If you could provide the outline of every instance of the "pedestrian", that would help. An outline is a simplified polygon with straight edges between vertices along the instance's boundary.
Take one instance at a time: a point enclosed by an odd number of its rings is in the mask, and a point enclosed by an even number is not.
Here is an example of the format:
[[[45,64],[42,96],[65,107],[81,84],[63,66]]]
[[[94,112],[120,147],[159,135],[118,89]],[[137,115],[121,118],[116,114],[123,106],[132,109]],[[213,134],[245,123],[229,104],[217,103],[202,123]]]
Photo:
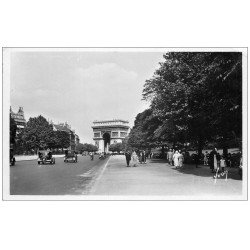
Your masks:
[[[179,151],[178,153],[177,149],[173,155],[172,160],[173,158],[175,168],[177,169],[179,166]]]
[[[170,165],[173,165],[173,155],[174,153],[172,149],[170,149],[167,154],[167,158]]]
[[[220,160],[220,164],[221,172],[224,173],[226,169],[226,163],[225,158],[223,155]]]
[[[142,161],[142,151],[139,151],[139,162],[141,165]]]
[[[206,151],[204,155],[204,166],[208,166],[208,161],[209,155],[207,151]]]
[[[209,160],[210,168],[212,173],[216,172],[218,167],[218,161],[220,160],[220,156],[217,150],[217,148],[215,148],[210,152],[209,156]]]
[[[93,160],[94,160],[94,156],[93,152],[90,152],[89,155],[90,155],[90,159]]]
[[[131,158],[131,163],[133,167],[136,167],[138,163],[138,157],[135,151],[133,151]]]
[[[180,150],[178,159],[179,161],[179,167],[182,168],[183,167],[184,157],[183,153],[182,153]]]
[[[232,166],[232,158],[231,153],[228,153],[227,157],[226,158],[226,163],[227,167],[231,168]]]
[[[194,156],[194,162],[197,169],[198,167],[199,161],[199,157],[198,153],[195,153]]]
[[[126,151],[125,155],[126,159],[127,167],[131,167],[129,166],[131,158],[131,153],[128,151]]]

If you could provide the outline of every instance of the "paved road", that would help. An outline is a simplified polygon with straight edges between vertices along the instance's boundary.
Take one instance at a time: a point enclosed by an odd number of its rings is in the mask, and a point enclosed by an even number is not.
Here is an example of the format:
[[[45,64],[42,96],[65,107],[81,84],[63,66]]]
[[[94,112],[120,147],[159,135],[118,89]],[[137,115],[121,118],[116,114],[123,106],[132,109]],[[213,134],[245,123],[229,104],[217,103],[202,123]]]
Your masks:
[[[17,162],[15,166],[10,166],[10,194],[13,195],[72,195],[87,194],[102,168],[108,160],[100,160],[95,156],[94,161],[91,161],[89,157],[85,156],[78,156],[78,163],[64,163],[62,158],[56,158],[56,165],[38,165],[36,160]]]
[[[101,196],[105,199],[114,196],[123,196],[125,199],[129,196],[140,196],[141,198],[148,199],[155,197],[161,199],[193,199],[242,199],[242,182],[235,173],[230,173],[228,181],[223,180],[219,180],[215,183],[208,167],[196,168],[187,164],[182,170],[178,170],[161,160],[151,160],[147,164],[126,168],[125,156],[112,156],[108,159],[104,160],[95,159],[94,161],[90,161],[89,157],[80,156],[77,163],[64,163],[62,158],[58,158],[55,165],[37,165],[37,161],[27,161],[19,162],[14,166],[10,168],[10,194],[21,195],[88,195]]]

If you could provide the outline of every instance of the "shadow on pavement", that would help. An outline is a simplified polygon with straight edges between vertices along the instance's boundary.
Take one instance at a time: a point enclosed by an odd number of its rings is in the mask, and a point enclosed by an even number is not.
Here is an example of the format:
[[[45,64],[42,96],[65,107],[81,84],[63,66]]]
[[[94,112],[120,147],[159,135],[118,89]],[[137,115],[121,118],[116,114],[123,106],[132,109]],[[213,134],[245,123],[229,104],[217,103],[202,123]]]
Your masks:
[[[183,166],[185,167],[176,169],[175,167],[172,167],[172,169],[180,172],[184,174],[192,174],[197,176],[208,177],[213,177],[214,175],[214,173],[211,173],[211,171],[209,167],[200,166],[197,168],[196,169],[195,165],[185,165]],[[241,180],[241,178],[239,174],[238,173],[237,169],[230,168],[229,170],[228,168],[228,179]],[[225,177],[226,176],[222,177],[224,179]]]
[[[199,165],[197,169],[195,166],[196,165],[188,164],[184,164],[183,168],[179,168],[177,169],[173,166],[169,164],[168,163],[168,161],[163,159],[149,159],[149,163],[154,164],[156,163],[161,164],[159,163],[165,164],[167,163],[172,169],[181,173],[186,174],[194,175],[204,177],[213,177],[214,174],[213,174],[208,166]],[[229,170],[228,179],[239,180],[241,180],[241,178],[239,174],[238,175],[238,170],[234,168],[230,168],[229,167],[228,172]]]

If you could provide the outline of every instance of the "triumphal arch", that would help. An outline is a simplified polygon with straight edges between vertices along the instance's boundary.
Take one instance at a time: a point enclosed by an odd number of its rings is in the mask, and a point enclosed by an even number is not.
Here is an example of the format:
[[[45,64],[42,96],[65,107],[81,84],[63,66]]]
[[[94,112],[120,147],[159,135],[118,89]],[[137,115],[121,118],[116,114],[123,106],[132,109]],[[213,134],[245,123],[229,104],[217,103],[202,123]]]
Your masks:
[[[93,141],[94,139],[95,144],[98,148],[99,153],[100,152],[109,152],[109,145],[112,144],[120,142],[128,135],[130,127],[129,126],[129,122],[124,120],[119,119],[116,119],[112,120],[106,120],[94,121],[92,126],[94,135]]]

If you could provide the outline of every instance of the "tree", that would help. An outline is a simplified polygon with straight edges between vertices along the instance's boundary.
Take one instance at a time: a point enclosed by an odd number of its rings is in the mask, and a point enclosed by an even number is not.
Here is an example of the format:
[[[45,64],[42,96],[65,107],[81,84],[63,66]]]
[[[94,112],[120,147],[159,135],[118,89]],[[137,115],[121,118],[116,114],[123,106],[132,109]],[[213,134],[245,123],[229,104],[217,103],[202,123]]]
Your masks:
[[[123,151],[124,146],[123,145],[122,143],[114,143],[113,145],[112,143],[109,147],[109,150],[113,152],[118,152],[119,154],[122,150]]]
[[[15,144],[16,135],[17,127],[15,120],[11,117],[11,114],[10,116],[10,144]]]
[[[54,147],[63,149],[64,148],[68,148],[70,145],[70,135],[65,131],[59,131],[59,130],[54,132],[54,142],[52,142],[54,146]]]
[[[26,125],[26,126],[23,131],[22,139],[25,143],[26,147],[28,150],[33,149],[33,150],[50,148],[54,145],[55,141],[53,126],[50,124],[48,122],[44,117],[40,115],[40,116],[34,118],[30,118]]]
[[[128,147],[133,148],[139,149],[146,148],[150,148],[156,146],[161,145],[163,141],[163,139],[158,137],[157,133],[157,129],[162,123],[158,118],[158,117],[153,114],[152,109],[148,109],[138,114],[136,117],[134,125],[128,137]]]
[[[90,152],[94,152],[98,151],[98,150],[97,146],[96,146],[92,144],[84,143],[82,146],[82,150],[85,151]]]
[[[80,143],[76,146],[76,151],[79,151],[81,154],[84,150],[84,144]]]
[[[143,99],[150,101],[152,114],[159,122],[157,127],[152,135],[155,141],[165,140],[174,144],[189,141],[195,144],[200,152],[206,141],[217,140],[227,141],[233,138],[241,138],[241,124],[242,80],[242,53],[216,52],[171,52],[164,55],[165,60],[156,71],[153,77],[145,82],[143,93]],[[140,126],[136,126],[137,131]],[[142,132],[143,128],[138,130]]]

